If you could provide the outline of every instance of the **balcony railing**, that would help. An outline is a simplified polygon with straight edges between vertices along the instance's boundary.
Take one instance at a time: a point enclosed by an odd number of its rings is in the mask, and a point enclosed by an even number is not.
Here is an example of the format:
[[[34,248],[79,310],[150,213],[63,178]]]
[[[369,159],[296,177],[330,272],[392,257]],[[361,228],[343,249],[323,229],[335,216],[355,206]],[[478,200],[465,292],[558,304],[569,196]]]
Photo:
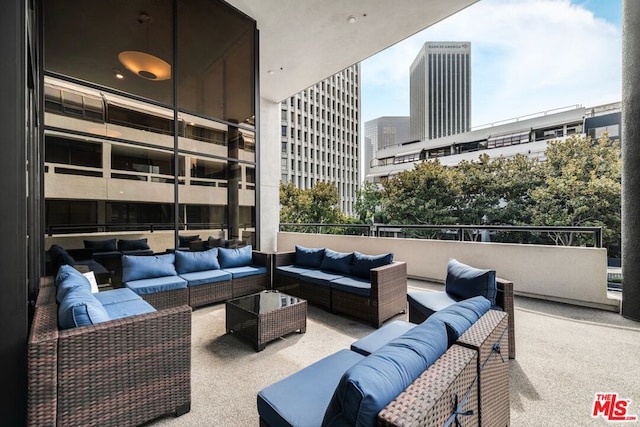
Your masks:
[[[514,243],[521,243],[550,244],[557,241],[558,236],[567,237],[571,235],[576,236],[588,236],[591,244],[581,242],[583,246],[601,248],[603,244],[601,227],[577,227],[543,226],[482,225],[414,225],[366,224],[337,224],[315,223],[280,223],[279,230],[284,231],[324,234],[356,235],[378,237],[389,237],[467,241],[496,241]],[[544,234],[547,238],[539,238]]]

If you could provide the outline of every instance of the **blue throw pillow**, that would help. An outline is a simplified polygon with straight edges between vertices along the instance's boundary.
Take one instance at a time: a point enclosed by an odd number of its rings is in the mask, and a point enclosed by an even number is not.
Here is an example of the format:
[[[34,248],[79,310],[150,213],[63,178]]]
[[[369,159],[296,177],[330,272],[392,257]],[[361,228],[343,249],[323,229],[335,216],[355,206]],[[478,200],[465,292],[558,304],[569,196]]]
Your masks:
[[[175,256],[172,252],[171,254],[143,256],[127,255],[122,256],[123,281],[126,282],[143,279],[153,278],[157,277],[176,276],[177,274],[174,264]]]
[[[445,285],[446,292],[456,299],[461,300],[471,298],[477,296],[482,296],[486,298],[490,301],[492,307],[495,306],[495,302],[497,290],[496,275],[495,270],[487,269],[478,269],[462,263],[451,257],[448,263]]]
[[[355,276],[370,279],[370,270],[379,267],[393,263],[393,253],[390,253],[378,255],[367,255],[354,251],[354,256],[351,274]]]
[[[179,247],[189,247],[190,243],[191,242],[200,240],[200,236],[198,235],[190,235],[188,236],[184,235],[180,235],[178,236],[179,242]]]
[[[69,290],[76,287],[85,288],[91,293],[91,285],[87,278],[81,273],[70,265],[62,265],[57,274],[54,282],[56,286],[56,301],[60,304]]]
[[[399,337],[393,340],[363,359],[344,373],[325,412],[322,426],[375,426],[378,413],[412,383],[447,350],[447,335],[445,325],[437,320],[417,326]]]
[[[248,245],[243,247],[234,249],[224,248],[217,248],[220,267],[221,269],[239,267],[252,265],[252,246]]]
[[[220,269],[220,265],[218,261],[218,248],[213,248],[208,250],[195,252],[189,251],[181,251],[179,250],[175,252],[175,264],[177,273],[180,274],[210,270],[216,270]]]
[[[85,248],[90,248],[94,250],[94,252],[108,252],[117,251],[116,244],[116,239],[98,240],[84,240],[84,244]]]
[[[55,244],[50,247],[49,251],[49,255],[52,261],[56,266],[66,265],[72,265],[76,263],[75,259],[63,248],[56,244]]]
[[[73,287],[67,291],[58,308],[58,326],[62,329],[91,325],[111,320],[103,305],[97,300],[90,290],[83,287]]]
[[[146,238],[141,239],[136,239],[130,240],[122,239],[118,240],[117,247],[121,251],[145,250],[150,249]]]
[[[343,253],[334,251],[329,249],[325,249],[324,256],[320,266],[320,269],[344,274],[348,276],[351,272],[351,266],[353,258],[353,253]]]
[[[296,245],[295,250],[295,265],[313,268],[320,268],[325,252],[325,248],[308,248]]]

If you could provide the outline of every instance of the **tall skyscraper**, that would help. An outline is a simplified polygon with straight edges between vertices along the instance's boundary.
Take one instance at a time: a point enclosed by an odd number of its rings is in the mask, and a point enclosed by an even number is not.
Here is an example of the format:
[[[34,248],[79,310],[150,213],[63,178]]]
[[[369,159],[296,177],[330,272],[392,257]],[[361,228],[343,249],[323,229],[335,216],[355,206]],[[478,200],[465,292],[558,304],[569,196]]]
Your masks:
[[[411,140],[423,140],[437,138],[468,131],[471,125],[471,91],[470,42],[426,42],[410,67],[410,132]]]
[[[328,182],[336,185],[340,197],[342,212],[352,215],[360,182],[359,149],[360,98],[360,64],[356,64],[281,102],[281,182],[293,182],[298,188],[305,189],[311,188],[318,182]]]
[[[364,152],[365,158],[364,167],[365,177],[369,172],[372,159],[376,158],[377,150],[390,147],[410,141],[409,128],[410,118],[405,116],[384,116],[365,122],[365,143]]]

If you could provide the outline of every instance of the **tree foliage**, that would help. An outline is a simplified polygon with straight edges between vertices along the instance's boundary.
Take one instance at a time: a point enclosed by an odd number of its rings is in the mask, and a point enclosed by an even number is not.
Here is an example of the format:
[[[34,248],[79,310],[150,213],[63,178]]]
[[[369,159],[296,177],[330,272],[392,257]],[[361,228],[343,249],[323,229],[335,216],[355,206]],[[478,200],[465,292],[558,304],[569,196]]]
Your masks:
[[[463,161],[455,168],[443,166],[437,159],[424,161],[415,165],[414,169],[398,173],[379,184],[365,183],[359,192],[355,206],[356,218],[349,219],[340,213],[337,189],[328,183],[320,183],[310,190],[299,190],[291,183],[280,186],[281,222],[318,223],[342,223],[357,221],[368,224],[375,222],[391,224],[466,225],[483,224],[565,226],[602,226],[605,245],[618,242],[620,234],[621,178],[620,143],[605,137],[595,141],[588,137],[572,136],[563,141],[550,141],[545,153],[546,161],[539,161],[521,154],[508,158],[500,157],[491,160],[486,153],[480,155],[476,161]],[[572,233],[562,233],[552,237],[557,245],[585,244],[587,237]],[[509,240],[541,242],[549,238],[542,236],[532,238],[530,234],[509,233]],[[501,240],[505,235],[493,235],[492,240]]]

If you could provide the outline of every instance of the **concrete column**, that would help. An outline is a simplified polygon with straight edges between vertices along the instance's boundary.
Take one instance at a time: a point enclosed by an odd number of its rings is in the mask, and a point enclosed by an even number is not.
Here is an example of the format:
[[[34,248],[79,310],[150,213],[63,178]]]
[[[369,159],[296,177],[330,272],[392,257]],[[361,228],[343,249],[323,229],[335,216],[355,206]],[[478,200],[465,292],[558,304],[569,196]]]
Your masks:
[[[640,3],[636,0],[623,0],[622,23],[622,163],[622,273],[623,277],[622,304],[622,315],[633,320],[640,321],[640,172],[640,119],[640,43]]]
[[[280,157],[281,152],[280,141],[280,108],[279,104],[260,98],[260,129],[259,154],[257,176],[257,185],[259,185],[259,198],[257,202],[257,219],[259,226],[260,240],[260,251],[275,251],[277,247],[277,236],[279,221],[279,190],[281,162]]]

